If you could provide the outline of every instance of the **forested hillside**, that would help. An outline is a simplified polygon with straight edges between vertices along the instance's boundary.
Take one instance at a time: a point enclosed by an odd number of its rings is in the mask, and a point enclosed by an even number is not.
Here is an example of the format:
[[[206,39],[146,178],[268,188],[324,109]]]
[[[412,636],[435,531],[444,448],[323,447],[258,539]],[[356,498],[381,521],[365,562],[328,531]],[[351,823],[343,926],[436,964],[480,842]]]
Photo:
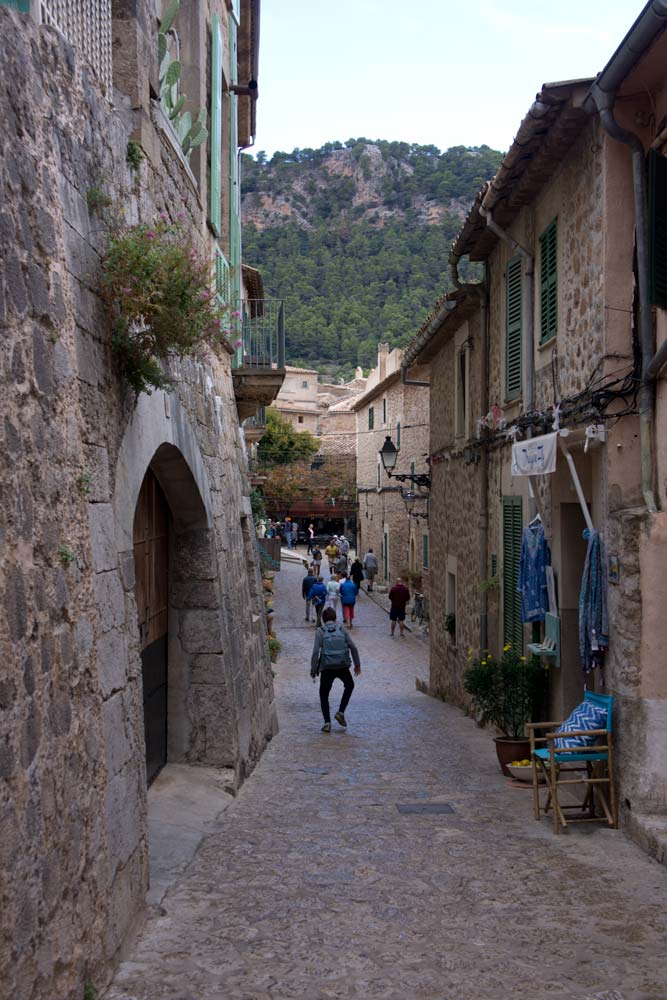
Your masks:
[[[357,363],[367,368],[375,364],[378,341],[400,346],[410,339],[432,307],[433,301],[449,287],[447,260],[449,248],[478,189],[495,173],[502,154],[485,146],[474,148],[456,147],[441,153],[436,147],[362,139],[326,144],[321,149],[276,153],[269,161],[264,154],[243,157],[244,260],[262,270],[266,295],[285,298],[288,363],[314,366],[328,377],[348,377]]]

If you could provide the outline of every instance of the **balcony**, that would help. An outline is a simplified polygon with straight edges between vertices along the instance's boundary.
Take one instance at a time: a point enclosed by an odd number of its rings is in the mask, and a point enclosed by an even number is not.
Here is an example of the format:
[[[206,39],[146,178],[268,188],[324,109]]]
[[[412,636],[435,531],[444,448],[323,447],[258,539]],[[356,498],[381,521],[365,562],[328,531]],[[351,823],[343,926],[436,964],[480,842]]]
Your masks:
[[[276,397],[283,383],[285,372],[284,304],[280,299],[249,299],[244,302],[240,310],[242,314],[241,319],[240,344],[232,363],[232,375],[239,419],[243,421],[255,415],[259,408],[268,406]]]
[[[257,410],[254,415],[248,418],[243,421],[243,427],[246,443],[249,447],[258,444],[266,430],[266,410],[264,406],[260,406]]]

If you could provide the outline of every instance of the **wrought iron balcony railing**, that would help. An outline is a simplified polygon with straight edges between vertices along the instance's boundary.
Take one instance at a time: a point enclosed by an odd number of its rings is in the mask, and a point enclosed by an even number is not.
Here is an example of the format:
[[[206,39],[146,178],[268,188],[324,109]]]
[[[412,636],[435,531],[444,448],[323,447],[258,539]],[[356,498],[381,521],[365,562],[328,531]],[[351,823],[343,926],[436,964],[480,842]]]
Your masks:
[[[283,369],[285,365],[285,346],[284,301],[279,299],[252,299],[243,303],[241,309],[241,328],[240,335],[241,345],[237,351],[234,363],[235,368],[272,369]]]

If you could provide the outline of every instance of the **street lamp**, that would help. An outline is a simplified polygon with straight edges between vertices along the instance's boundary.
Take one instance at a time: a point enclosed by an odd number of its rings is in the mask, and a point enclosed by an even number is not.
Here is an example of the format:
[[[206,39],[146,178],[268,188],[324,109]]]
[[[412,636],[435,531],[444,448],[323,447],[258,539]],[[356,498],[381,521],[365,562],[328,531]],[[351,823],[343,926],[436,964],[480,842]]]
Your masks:
[[[412,517],[416,519],[422,518],[428,520],[429,515],[428,508],[428,497],[422,494],[418,494],[410,491],[404,491],[402,494],[407,513]],[[426,508],[425,512],[419,512],[414,510],[416,501],[426,500]]]
[[[395,479],[400,482],[410,482],[419,487],[425,489],[430,489],[431,485],[431,475],[427,473],[419,474],[394,474],[393,471],[396,465],[399,450],[394,444],[389,435],[387,435],[384,443],[379,452],[383,467],[388,476]]]

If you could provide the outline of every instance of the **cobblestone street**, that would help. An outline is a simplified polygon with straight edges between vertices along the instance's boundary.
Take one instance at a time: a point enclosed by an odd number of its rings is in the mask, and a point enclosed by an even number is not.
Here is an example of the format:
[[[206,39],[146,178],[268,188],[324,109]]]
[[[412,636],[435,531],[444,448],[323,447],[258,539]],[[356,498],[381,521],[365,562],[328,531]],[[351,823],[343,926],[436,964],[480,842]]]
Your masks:
[[[363,669],[347,713],[349,730],[322,734],[317,689],[307,675],[314,628],[304,622],[300,566],[286,564],[276,576],[276,631],[284,646],[275,677],[281,729],[237,797],[218,817],[192,862],[149,917],[140,938],[105,996],[109,1000],[256,1000],[267,998],[428,998],[432,1000],[557,1000],[664,1000],[667,996],[667,870],[647,857],[619,831],[583,826],[555,838],[549,821],[534,822],[530,789],[511,785],[500,775],[490,735],[459,711],[417,692],[414,677],[427,677],[428,645],[412,636],[390,639],[386,612],[362,594],[352,635],[360,650]],[[398,804],[448,803],[454,812],[438,814],[400,813]],[[333,690],[332,709],[337,708],[338,686]]]

